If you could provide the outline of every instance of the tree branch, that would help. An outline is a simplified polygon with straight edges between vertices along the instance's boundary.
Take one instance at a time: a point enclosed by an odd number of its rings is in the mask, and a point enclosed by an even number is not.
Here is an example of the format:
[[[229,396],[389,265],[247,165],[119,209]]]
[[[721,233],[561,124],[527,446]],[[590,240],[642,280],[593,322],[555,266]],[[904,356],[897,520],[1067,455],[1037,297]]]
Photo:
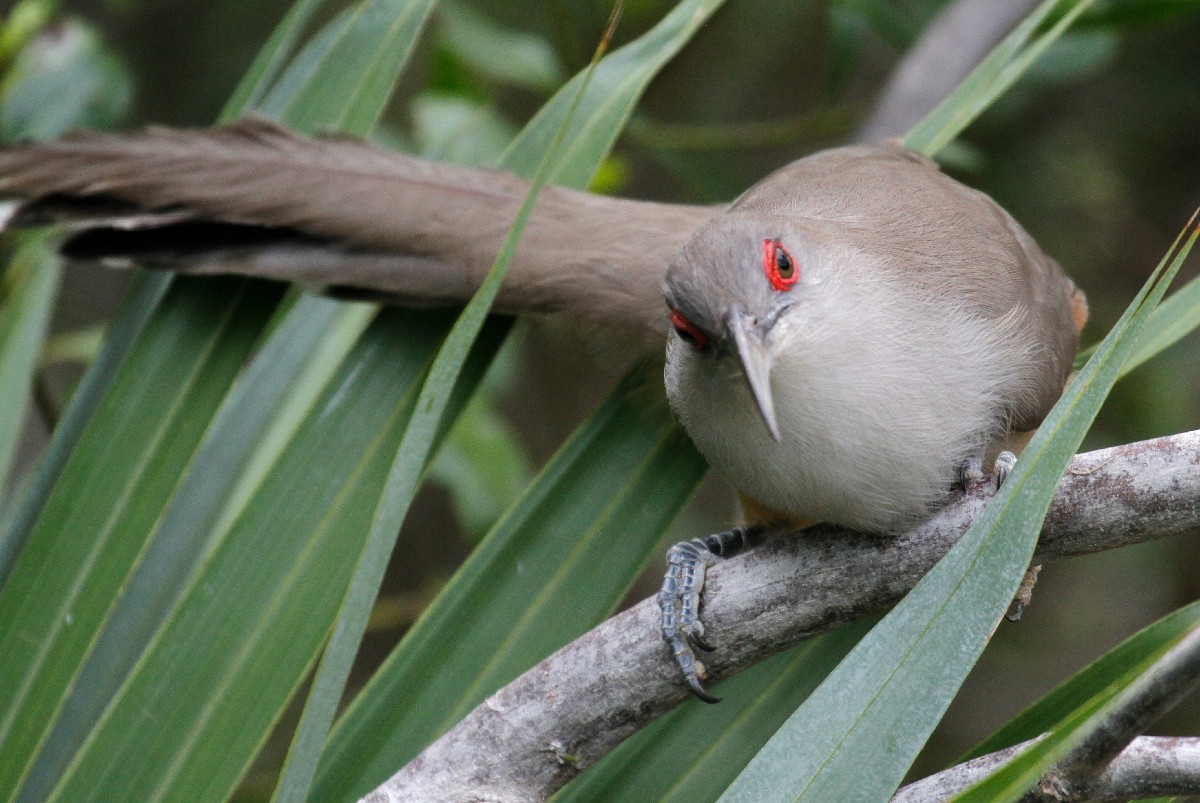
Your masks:
[[[1082,793],[1084,797],[1071,797],[1072,801],[1128,800],[1170,795],[1200,795],[1200,738],[1149,737],[1143,736],[1134,740],[1112,760],[1107,769],[1094,779]],[[1039,738],[971,760],[904,787],[893,798],[891,803],[937,803],[977,782],[1022,751],[1038,742]]]
[[[855,141],[865,142],[902,136],[952,92],[967,74],[979,64],[990,50],[1037,4],[1038,0],[1009,0],[1003,3],[992,0],[960,0],[948,5],[927,28],[894,69],[871,113],[856,132]]]
[[[1154,722],[1200,685],[1200,630],[1191,631],[1114,699],[1104,720],[1042,776],[1038,783],[1021,798],[1022,803],[1064,803],[1167,794],[1190,794],[1200,792],[1200,739],[1169,739],[1147,740],[1138,737]],[[933,803],[968,788],[1040,740],[1045,736],[960,764],[900,789],[891,803]]]
[[[1042,801],[1068,801],[1092,799],[1096,780],[1131,742],[1192,691],[1200,681],[1200,629],[1192,632],[1170,650],[1152,667],[1121,693],[1115,702],[1113,712],[1076,747],[1060,760],[1023,799],[1023,803],[1038,803]]]
[[[365,800],[506,801],[542,800],[641,727],[690,696],[658,634],[659,612],[652,598],[607,621],[543,661],[486,701]],[[713,681],[726,677],[808,637],[895,604],[960,537],[984,507],[992,492],[977,488],[966,494],[956,493],[945,508],[920,527],[896,538],[871,537],[824,524],[806,529],[801,537],[781,537],[709,571],[704,600],[705,636],[720,648],[704,660]],[[1200,525],[1200,431],[1078,455],[1063,477],[1046,519],[1036,557],[1040,561],[1076,556],[1181,533]]]

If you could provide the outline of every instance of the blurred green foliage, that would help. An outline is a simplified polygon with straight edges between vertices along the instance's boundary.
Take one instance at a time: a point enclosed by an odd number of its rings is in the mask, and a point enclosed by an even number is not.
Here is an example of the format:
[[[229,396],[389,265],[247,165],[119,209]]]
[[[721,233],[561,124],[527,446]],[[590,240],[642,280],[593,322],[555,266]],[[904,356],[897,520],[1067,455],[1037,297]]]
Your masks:
[[[0,110],[0,138],[10,140],[22,137],[45,139],[62,133],[69,128],[83,126],[103,129],[115,126],[127,112],[132,92],[132,80],[123,61],[106,47],[93,28],[79,20],[71,20],[58,27],[52,35],[39,36],[15,56],[1,88],[4,103]]]
[[[1200,64],[1200,3],[1195,0],[1111,0],[1097,6],[944,155],[949,171],[998,198],[1089,293],[1093,318],[1084,340],[1091,343],[1113,323],[1200,199]],[[897,59],[921,32],[945,0],[811,0],[787,4],[731,0],[652,85],[626,137],[601,173],[604,190],[653,199],[713,202],[728,200],[776,165],[849,137]],[[151,123],[206,124],[211,121],[289,1],[196,0],[50,3],[21,1],[0,28],[0,64],[8,68],[1,91],[0,136],[52,136],[69,119],[99,128]],[[594,0],[455,0],[440,11],[376,136],[438,158],[491,160],[561,79],[584,64],[607,16],[607,4]],[[917,772],[960,754],[1049,687],[1140,627],[1200,595],[1200,542],[1195,535],[1048,567],[1023,624],[1002,627],[918,764]],[[438,539],[417,539],[387,583],[393,594],[444,578],[472,541],[523,487],[525,477],[608,387],[593,375],[613,375],[602,342],[562,342],[554,359],[523,364],[515,354],[459,424],[434,468],[434,478],[449,494],[427,493],[407,527],[437,529]],[[1118,385],[1086,443],[1090,448],[1191,429],[1200,421],[1200,339],[1192,335]],[[629,2],[617,44],[638,35],[675,4],[668,0]],[[687,526],[718,526],[729,514],[724,501],[701,503]],[[1200,725],[1200,706],[1194,702],[1171,715],[1164,729],[1195,733]],[[365,652],[367,663],[400,633],[376,633]],[[58,4],[63,14],[46,35],[28,42]],[[451,510],[463,527],[458,537],[443,532]],[[1005,701],[994,699],[994,689],[1016,687]],[[331,2],[319,22],[327,21],[340,5]],[[482,453],[493,463],[464,460]]]

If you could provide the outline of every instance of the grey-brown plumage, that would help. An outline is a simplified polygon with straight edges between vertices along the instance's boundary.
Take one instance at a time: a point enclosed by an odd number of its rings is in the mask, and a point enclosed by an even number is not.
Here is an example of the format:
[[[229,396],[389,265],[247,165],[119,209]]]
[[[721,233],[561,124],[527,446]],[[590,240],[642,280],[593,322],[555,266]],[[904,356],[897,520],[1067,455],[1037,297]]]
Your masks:
[[[1087,313],[1083,296],[1012,218],[989,198],[943,175],[933,163],[896,145],[839,148],[801,159],[761,181],[724,210],[611,199],[549,186],[542,191],[497,303],[504,311],[561,313],[659,347],[667,335],[666,390],[673,410],[700,450],[739,492],[751,523],[775,527],[824,520],[867,531],[892,532],[909,526],[941,502],[961,464],[996,453],[1017,433],[1037,427],[1063,390]],[[360,292],[410,304],[461,304],[478,288],[528,188],[510,174],[421,161],[352,140],[303,138],[265,121],[249,120],[211,131],[152,130],[128,136],[83,135],[0,150],[0,195],[18,198],[10,226],[62,221],[80,230],[64,247],[73,257],[130,261],[198,273],[246,273]],[[697,613],[705,566],[752,541],[762,526],[680,543],[671,550],[661,593],[662,634],[690,687],[708,701],[694,649],[710,649]]]
[[[668,270],[664,290],[676,335],[668,339],[665,379],[671,406],[699,449],[738,489],[750,521],[756,525],[678,544],[670,550],[661,592],[662,635],[685,680],[700,699],[715,702],[701,684],[706,673],[695,652],[712,650],[697,612],[707,566],[759,537],[763,526],[790,528],[827,520],[865,531],[888,533],[908,528],[942,502],[959,470],[1009,446],[1014,433],[1038,425],[1063,390],[1087,312],[1083,296],[1010,216],[988,198],[942,175],[930,161],[895,145],[832,150],[800,160],[763,180],[689,238]]]
[[[781,519],[823,518],[866,529],[894,529],[930,507],[958,459],[993,448],[1011,432],[1035,428],[1059,395],[1072,361],[1086,308],[1074,286],[1009,215],[987,197],[943,175],[933,163],[898,146],[862,146],[827,151],[796,161],[752,187],[726,210],[623,200],[552,187],[543,190],[497,304],[505,311],[561,313],[660,345],[668,329],[662,294],[665,273],[667,302],[722,347],[715,352],[757,350],[754,359],[708,359],[670,335],[667,380],[672,406],[701,449],[761,516]],[[526,191],[527,182],[504,172],[428,162],[346,138],[308,138],[261,120],[248,120],[203,132],[154,128],[134,135],[83,135],[0,150],[0,195],[22,200],[9,225],[64,221],[79,230],[65,247],[75,257],[130,260],[196,273],[245,273],[365,292],[407,304],[461,304],[478,288]],[[763,242],[776,238],[796,257],[801,280],[785,294],[771,288],[763,271]],[[739,343],[732,343],[727,319],[732,309],[741,310]],[[768,405],[775,437],[757,416]]]
[[[506,172],[425,161],[346,137],[306,138],[263,119],[247,119],[212,130],[153,128],[129,135],[76,134],[53,142],[21,144],[0,151],[0,196],[25,200],[9,225],[29,225],[57,221],[80,227],[108,222],[115,227],[89,232],[66,247],[71,254],[89,258],[136,257],[152,266],[198,273],[244,273],[312,284],[363,289],[401,303],[428,305],[466,302],[487,272],[527,190],[528,183]],[[637,333],[643,341],[660,343],[667,330],[660,292],[662,273],[684,239],[717,210],[610,198],[551,186],[542,192],[496,306],[503,311],[559,312]],[[199,225],[199,220],[234,225]]]
[[[989,197],[944,175],[931,160],[896,145],[846,147],[799,160],[751,188],[733,204],[733,211],[767,212],[820,223],[824,237],[850,243],[880,258],[887,268],[903,273],[903,280],[915,288],[959,302],[983,319],[998,320],[1021,308],[1029,313],[1027,336],[1038,345],[1028,374],[1033,393],[1006,411],[1015,430],[1035,429],[1058,398],[1078,347],[1079,325],[1075,318],[1076,287],[1054,260],[1044,254],[1022,227]]]
[[[687,330],[669,341],[666,380],[671,405],[699,448],[747,499],[757,519],[773,522],[831,521],[867,531],[893,531],[913,524],[947,494],[959,463],[997,452],[1013,433],[1035,428],[1061,393],[1071,365],[1086,307],[1073,284],[1012,219],[989,198],[943,175],[932,162],[897,146],[863,146],[827,151],[795,162],[746,191],[721,217],[700,228],[684,245],[666,276],[666,300],[707,342],[701,349]],[[772,285],[763,247],[775,243],[795,264],[795,285],[782,290]]]

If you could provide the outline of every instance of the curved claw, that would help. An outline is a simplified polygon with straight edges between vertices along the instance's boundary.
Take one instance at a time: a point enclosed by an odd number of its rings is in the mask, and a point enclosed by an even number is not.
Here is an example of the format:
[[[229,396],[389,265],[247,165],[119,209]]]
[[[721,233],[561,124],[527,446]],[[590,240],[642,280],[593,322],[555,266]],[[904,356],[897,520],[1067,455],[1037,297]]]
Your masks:
[[[1015,466],[1017,459],[1015,453],[1006,450],[999,453],[996,458],[994,464],[994,472],[996,480],[996,487],[997,491],[1002,487],[1005,481]]]
[[[698,676],[694,674],[689,674],[685,677],[693,693],[697,698],[706,703],[713,704],[721,702],[721,698],[709,694],[704,688]]]
[[[707,693],[702,684],[701,678],[705,676],[705,670],[703,664],[696,660],[692,648],[688,645],[692,638],[690,634],[685,635],[676,629],[663,634],[666,641],[671,648],[673,656],[681,674],[697,698],[707,703],[718,703],[721,699]]]
[[[662,613],[660,634],[667,644],[679,670],[696,697],[707,703],[719,702],[720,698],[708,694],[700,680],[705,677],[704,667],[696,658],[695,651],[712,652],[717,648],[704,637],[704,628],[699,619],[700,594],[703,589],[706,571],[709,566],[758,542],[766,534],[763,527],[746,527],[678,543],[667,552],[667,568],[657,600]]]
[[[965,492],[970,488],[971,484],[980,480],[984,477],[982,459],[974,454],[965,458],[956,468],[957,478],[957,487]]]

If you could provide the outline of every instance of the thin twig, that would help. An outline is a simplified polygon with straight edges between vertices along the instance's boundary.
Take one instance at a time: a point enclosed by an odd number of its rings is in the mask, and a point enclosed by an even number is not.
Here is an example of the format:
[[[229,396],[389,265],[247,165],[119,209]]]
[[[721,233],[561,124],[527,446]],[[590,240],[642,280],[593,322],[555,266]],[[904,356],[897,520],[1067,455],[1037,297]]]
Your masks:
[[[1075,801],[1132,800],[1163,796],[1200,794],[1200,738],[1155,737],[1143,736],[1134,740],[1112,760],[1107,769],[1088,785],[1083,797],[1070,798]],[[1036,739],[974,759],[908,785],[897,792],[890,803],[939,803],[948,797],[969,787],[1028,747],[1036,743]]]
[[[1041,801],[1067,801],[1092,799],[1095,780],[1127,746],[1200,684],[1200,630],[1196,630],[1184,638],[1118,696],[1114,703],[1114,710],[1085,740],[1060,760],[1023,799],[1023,803],[1037,803]]]
[[[1038,783],[1021,799],[1022,803],[1065,803],[1168,794],[1200,793],[1200,739],[1143,739],[1140,734],[1200,684],[1200,630],[1191,631],[1111,702],[1111,711],[1098,726],[1042,776]],[[1040,737],[954,766],[898,790],[891,803],[934,803],[970,787],[1045,737]]]

